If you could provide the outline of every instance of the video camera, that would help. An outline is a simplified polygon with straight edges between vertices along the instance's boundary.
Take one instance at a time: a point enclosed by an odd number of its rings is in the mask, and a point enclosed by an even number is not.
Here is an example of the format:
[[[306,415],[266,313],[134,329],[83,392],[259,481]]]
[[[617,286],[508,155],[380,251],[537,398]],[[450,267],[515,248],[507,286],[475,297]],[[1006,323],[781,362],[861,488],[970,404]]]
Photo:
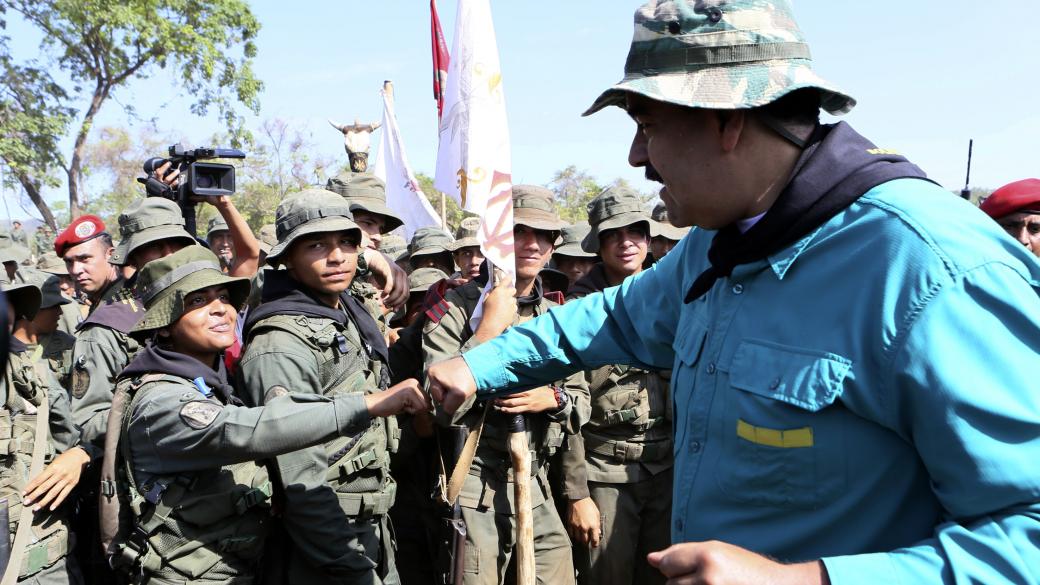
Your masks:
[[[144,161],[143,168],[148,177],[137,180],[145,185],[147,196],[163,197],[174,201],[181,207],[187,230],[191,235],[196,235],[196,217],[194,196],[229,196],[235,194],[235,170],[233,165],[204,162],[199,161],[219,158],[244,159],[247,155],[238,149],[214,148],[205,148],[185,149],[179,145],[173,145],[169,147],[167,158],[154,157]],[[177,187],[173,188],[159,180],[155,173],[158,168],[168,162],[180,170],[182,178]]]

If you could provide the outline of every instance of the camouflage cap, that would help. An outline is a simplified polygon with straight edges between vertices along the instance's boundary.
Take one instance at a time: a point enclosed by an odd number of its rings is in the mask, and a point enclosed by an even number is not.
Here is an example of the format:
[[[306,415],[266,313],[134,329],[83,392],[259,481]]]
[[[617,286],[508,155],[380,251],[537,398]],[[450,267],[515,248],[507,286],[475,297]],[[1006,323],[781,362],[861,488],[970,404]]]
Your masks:
[[[677,227],[672,225],[668,217],[667,209],[664,202],[656,204],[651,213],[650,232],[651,238],[660,237],[675,241],[679,241],[690,231],[690,227]]]
[[[261,252],[265,254],[269,254],[272,248],[276,245],[278,241],[276,233],[276,226],[273,224],[265,224],[260,229],[258,233],[258,241]]]
[[[405,223],[386,205],[385,183],[377,177],[369,173],[357,173],[345,171],[327,181],[327,189],[340,195],[348,200],[351,211],[360,210],[383,216],[385,220],[385,226],[383,233],[391,232]]]
[[[29,269],[24,272],[26,282],[36,286],[41,290],[42,298],[39,309],[45,309],[50,308],[71,303],[71,300],[63,296],[61,290],[61,283],[59,277],[36,269]]]
[[[184,229],[185,223],[180,207],[173,201],[160,197],[148,197],[133,203],[121,213],[118,218],[120,241],[111,255],[109,262],[118,266],[128,265],[131,254],[137,249],[147,244],[166,239],[183,240],[190,244],[195,244],[195,238]]]
[[[332,192],[321,188],[311,188],[289,196],[280,203],[276,211],[276,231],[278,243],[273,246],[267,257],[267,262],[272,265],[277,265],[281,256],[297,238],[308,234],[347,231],[354,231],[360,243],[361,229],[354,223],[349,207],[343,198]]]
[[[207,230],[206,240],[209,240],[215,232],[222,231],[229,231],[229,226],[221,215],[217,215],[209,220]]]
[[[558,217],[553,200],[553,192],[544,187],[532,185],[516,185],[512,186],[513,202],[514,225],[523,225],[538,230],[560,232],[567,224]]]
[[[417,256],[436,254],[450,252],[454,241],[451,235],[438,228],[432,227],[424,227],[416,230],[408,247],[409,258],[413,259]]]
[[[190,293],[215,286],[227,286],[231,302],[236,309],[240,309],[249,295],[250,289],[249,279],[229,277],[223,274],[219,260],[209,249],[201,246],[189,246],[170,255],[147,263],[137,274],[136,291],[146,309],[145,315],[130,333],[136,336],[167,326],[177,321],[184,313],[183,301]]]
[[[401,254],[407,250],[408,244],[404,238],[396,234],[387,234],[382,237],[378,250],[391,258],[395,259]]]
[[[598,253],[600,247],[599,236],[604,231],[641,223],[650,224],[650,219],[638,194],[630,188],[625,186],[615,186],[605,189],[587,204],[588,213],[591,229],[582,242],[582,248],[588,253]]]
[[[822,108],[833,114],[847,113],[856,105],[855,100],[818,76],[812,69],[810,52],[787,0],[651,0],[636,11],[634,36],[626,64],[624,79],[601,95],[583,115],[589,115],[611,105],[625,107],[625,92],[636,93],[655,100],[687,107],[714,109],[744,109],[766,105],[797,89],[814,88],[820,91]]]
[[[436,268],[429,267],[425,267],[414,270],[409,276],[408,281],[410,290],[410,294],[427,292],[431,286],[442,280],[447,279],[448,275]]]
[[[480,244],[477,238],[481,223],[480,217],[467,217],[461,221],[459,227],[456,231],[455,240],[451,248],[452,252],[468,247],[479,246]]]
[[[590,223],[583,221],[566,227],[562,229],[561,241],[554,251],[553,256],[567,256],[583,258],[595,258],[597,254],[587,252],[582,249],[582,242],[591,230]]]
[[[53,275],[64,276],[69,276],[66,265],[63,259],[53,252],[49,251],[41,255],[37,262],[36,269]]]
[[[11,283],[4,271],[0,270],[0,288],[5,294],[9,303],[14,309],[16,319],[20,318],[33,319],[39,311],[42,298],[41,289],[35,285],[27,283]]]

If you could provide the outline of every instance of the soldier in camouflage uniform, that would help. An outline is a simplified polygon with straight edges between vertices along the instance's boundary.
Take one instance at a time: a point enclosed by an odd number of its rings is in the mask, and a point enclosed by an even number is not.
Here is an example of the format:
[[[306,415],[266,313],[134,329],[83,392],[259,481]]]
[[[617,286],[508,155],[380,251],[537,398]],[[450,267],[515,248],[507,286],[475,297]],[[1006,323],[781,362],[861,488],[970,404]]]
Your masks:
[[[651,213],[650,234],[651,238],[650,247],[653,262],[659,261],[690,231],[690,227],[677,227],[673,226],[668,216],[667,209],[663,202],[656,204]]]
[[[477,236],[480,225],[480,219],[476,217],[470,217],[462,220],[455,234],[455,240],[449,248],[458,271],[451,275],[452,279],[465,283],[479,276],[481,266],[484,262],[484,258]]]
[[[647,563],[646,554],[668,547],[670,535],[672,468],[671,405],[668,374],[623,365],[608,365],[585,373],[591,395],[592,415],[580,434],[570,437],[562,459],[563,491],[569,502],[568,527],[576,542],[575,555],[580,584],[593,585],[665,583],[662,574]],[[640,273],[648,251],[650,222],[637,193],[623,187],[611,187],[587,204],[591,230],[582,243],[584,250],[600,255],[601,261],[570,289],[569,298],[579,298],[620,284],[625,278]]]
[[[80,322],[88,315],[89,307],[81,302],[64,261],[51,250],[40,256],[36,266],[37,270],[58,277],[61,294],[72,302],[67,304],[61,305],[62,315],[59,325],[60,330],[71,335],[75,332]]]
[[[224,218],[218,215],[210,219],[207,226],[206,241],[210,249],[220,260],[225,270],[234,263],[235,254],[235,250],[228,225]]]
[[[73,545],[67,520],[68,506],[60,506],[79,480],[81,470],[90,457],[79,446],[79,432],[71,420],[67,393],[62,390],[47,367],[33,361],[32,350],[17,337],[9,338],[10,352],[2,386],[0,417],[0,436],[9,447],[0,470],[0,497],[5,498],[10,521],[8,537],[13,544],[10,570],[17,568],[18,584],[62,585],[83,583],[75,558],[69,555]],[[9,284],[5,279],[2,284],[8,300],[8,318],[17,327],[35,317],[41,301],[41,291],[32,284]],[[39,428],[44,411],[47,417],[47,427]],[[45,441],[38,451],[36,441]],[[31,523],[23,527],[23,520]],[[35,513],[28,512],[30,505]]]
[[[261,305],[251,313],[245,328],[247,347],[237,370],[247,404],[265,404],[289,387],[313,393],[316,400],[349,392],[379,393],[388,387],[387,346],[375,318],[363,302],[348,293],[358,267],[361,231],[352,220],[349,206],[340,196],[322,189],[312,189],[287,197],[278,207],[276,218],[278,242],[267,257],[268,263],[285,268],[267,273]],[[396,486],[389,474],[389,454],[395,449],[398,433],[395,417],[373,419],[371,425],[356,434],[277,457],[277,469],[285,500],[283,520],[289,542],[277,552],[286,556],[288,583],[397,583],[397,576],[386,515],[394,500]],[[384,258],[372,250],[373,257]]]
[[[382,237],[403,225],[403,221],[386,205],[385,183],[370,173],[358,173],[346,171],[327,181],[327,189],[340,195],[346,199],[355,222],[365,235],[365,246],[381,251]]]
[[[10,238],[12,243],[20,245],[26,248],[29,248],[29,244],[26,233],[20,221],[16,220],[12,222],[12,228],[10,234]]]
[[[220,354],[234,343],[237,313],[249,292],[249,279],[225,277],[215,255],[201,246],[192,246],[143,266],[137,284],[147,312],[132,332],[144,347],[119,377],[117,394],[109,434],[120,439],[106,444],[106,502],[114,502],[115,494],[123,494],[132,513],[131,528],[121,535],[110,528],[118,525],[118,514],[107,504],[102,508],[113,565],[128,568],[136,583],[169,585],[193,583],[255,583],[272,520],[270,506],[272,487],[266,468],[254,461],[339,437],[349,437],[364,431],[373,418],[393,415],[405,409],[415,412],[427,406],[416,382],[383,393],[366,395],[356,389],[344,389],[332,397],[289,393],[307,383],[302,377],[276,392],[263,407],[245,408],[229,384]]]
[[[566,275],[571,286],[587,274],[596,263],[598,258],[597,254],[586,252],[580,244],[590,231],[589,223],[583,221],[564,228],[562,234],[562,241],[553,254],[553,264],[555,268]]]
[[[63,307],[74,304],[61,294],[58,277],[39,271],[28,272],[28,281],[42,290],[42,300],[39,311],[32,320],[22,320],[16,324],[14,335],[27,346],[34,362],[46,364],[64,391],[68,393],[70,380],[73,350],[76,337],[60,329]]]
[[[53,231],[48,224],[43,224],[35,230],[33,237],[33,250],[36,255],[39,256],[48,251],[53,249],[55,236]]]
[[[424,227],[416,230],[408,247],[409,262],[412,270],[427,267],[436,268],[447,274],[455,273],[454,261],[451,254],[454,241],[451,235],[436,227]]]
[[[507,445],[509,420],[516,414],[525,414],[532,457],[532,475],[529,479],[533,510],[535,560],[538,583],[562,584],[575,582],[570,543],[553,501],[546,474],[548,460],[564,440],[564,433],[575,433],[589,417],[588,391],[580,374],[552,386],[544,386],[507,399],[485,403],[467,402],[451,417],[438,413],[439,426],[464,425],[471,430],[482,426],[479,445],[457,498],[467,527],[463,581],[468,585],[504,583],[511,564],[515,543],[514,475]],[[448,292],[441,303],[430,310],[423,334],[424,359],[427,366],[454,356],[497,335],[506,328],[544,314],[556,304],[544,299],[538,272],[548,261],[563,224],[553,208],[551,192],[537,186],[513,186],[517,283],[515,290],[504,283],[495,288],[484,305],[484,317],[475,332],[469,322],[486,281],[486,276]]]

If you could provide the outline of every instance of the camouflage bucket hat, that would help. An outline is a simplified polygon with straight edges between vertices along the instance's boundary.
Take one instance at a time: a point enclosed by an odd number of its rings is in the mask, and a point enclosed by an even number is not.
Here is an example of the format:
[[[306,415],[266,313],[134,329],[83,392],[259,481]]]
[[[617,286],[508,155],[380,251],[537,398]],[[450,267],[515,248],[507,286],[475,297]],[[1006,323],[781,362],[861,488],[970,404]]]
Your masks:
[[[357,173],[346,171],[327,181],[327,189],[338,194],[348,200],[351,211],[360,210],[383,216],[385,220],[385,226],[383,233],[392,231],[403,225],[403,221],[386,205],[385,183],[370,173]]]
[[[69,275],[67,268],[63,259],[58,257],[54,252],[43,253],[37,262],[37,269],[52,275],[65,276]]]
[[[15,311],[16,319],[19,318],[33,319],[39,311],[42,299],[42,294],[40,288],[35,285],[27,283],[12,283],[7,279],[7,275],[3,274],[0,278],[0,289],[6,294],[8,301]]]
[[[276,231],[278,243],[273,246],[267,257],[267,263],[276,266],[281,256],[295,240],[304,235],[330,232],[353,231],[360,242],[361,230],[353,221],[350,209],[342,197],[324,189],[311,188],[290,196],[281,202],[276,211]]]
[[[641,223],[649,225],[651,221],[637,193],[628,187],[608,187],[587,204],[588,214],[591,226],[590,232],[585,237],[582,242],[582,247],[586,252],[598,253],[600,248],[599,236],[603,231]]]
[[[582,242],[592,229],[588,222],[582,221],[570,226],[565,227],[562,231],[561,242],[556,248],[553,254],[554,257],[558,255],[583,258],[595,258],[597,254],[587,252],[582,249]]]
[[[451,235],[437,228],[431,227],[424,227],[416,231],[408,247],[409,258],[413,259],[417,256],[437,254],[451,252],[454,241]]]
[[[513,203],[514,225],[523,225],[538,230],[560,232],[567,224],[558,217],[553,201],[553,192],[546,188],[532,185],[514,185],[512,189],[513,195]]]
[[[430,267],[425,267],[413,271],[408,278],[410,293],[424,293],[428,291],[430,287],[442,280],[449,278],[447,274],[438,269]]]
[[[451,248],[452,253],[463,248],[476,246],[480,245],[477,235],[480,228],[481,222],[480,217],[469,217],[462,220],[455,234],[455,240]]]
[[[217,257],[208,249],[201,246],[189,246],[170,255],[147,263],[137,274],[136,292],[146,309],[144,317],[130,333],[136,337],[156,329],[165,327],[177,321],[184,313],[183,299],[191,293],[215,286],[227,286],[231,302],[236,309],[240,309],[249,295],[250,289],[249,279],[229,277],[223,274]]]
[[[274,224],[266,224],[260,228],[257,237],[260,249],[265,254],[269,254],[271,250],[278,242],[276,232],[276,228]]]
[[[379,247],[379,251],[388,256],[395,259],[402,253],[407,250],[407,241],[401,236],[394,234],[387,234],[382,237]]]
[[[209,220],[207,230],[206,240],[209,240],[215,232],[222,231],[229,231],[229,226],[221,215],[217,215]]]
[[[624,79],[601,95],[583,115],[589,115],[611,105],[625,107],[625,92],[636,93],[658,101],[694,108],[721,109],[745,109],[766,105],[797,89],[814,88],[820,91],[822,108],[835,115],[849,112],[856,104],[855,100],[818,76],[812,69],[810,52],[787,0],[651,0],[636,11],[634,37],[625,67]]]
[[[130,255],[138,248],[157,241],[169,239],[183,240],[190,244],[195,244],[195,238],[184,229],[185,223],[180,207],[173,201],[159,197],[148,197],[132,204],[118,216],[120,240],[109,260],[110,263],[120,266],[128,264]]]
[[[658,203],[651,212],[650,233],[651,238],[662,237],[674,241],[680,241],[690,230],[690,228],[677,227],[672,225],[668,217],[667,209],[664,203]]]
[[[50,308],[71,303],[71,301],[63,296],[61,292],[61,285],[59,277],[47,273],[39,270],[30,269],[25,271],[25,279],[27,283],[34,285],[41,290],[42,298],[39,308],[44,309]]]

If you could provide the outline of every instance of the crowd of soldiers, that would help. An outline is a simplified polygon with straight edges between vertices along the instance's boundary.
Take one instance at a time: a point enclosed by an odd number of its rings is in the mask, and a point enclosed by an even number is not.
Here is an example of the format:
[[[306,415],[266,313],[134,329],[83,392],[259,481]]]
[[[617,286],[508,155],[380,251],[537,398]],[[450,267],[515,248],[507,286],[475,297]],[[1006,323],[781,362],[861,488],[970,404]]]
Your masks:
[[[31,252],[17,226],[0,245],[14,327],[8,376],[11,449],[25,460],[5,488],[20,582],[239,583],[262,578],[277,583],[501,583],[510,574],[515,543],[514,475],[506,444],[511,420],[523,415],[532,458],[530,482],[538,579],[554,583],[664,582],[644,557],[669,543],[672,442],[668,373],[610,364],[512,397],[471,403],[451,415],[432,409],[417,385],[427,365],[453,356],[565,301],[614,286],[662,258],[689,230],[670,226],[663,204],[650,211],[641,195],[625,187],[608,188],[588,204],[588,221],[572,225],[560,220],[551,190],[530,184],[514,186],[516,281],[500,280],[487,295],[478,327],[470,324],[490,275],[477,238],[480,218],[465,218],[453,235],[436,227],[419,228],[408,243],[397,233],[403,222],[386,204],[384,184],[371,174],[346,171],[319,187],[291,194],[278,206],[275,223],[253,233],[228,197],[206,199],[218,212],[201,239],[187,232],[181,207],[162,197],[144,197],[121,212],[114,230],[93,214],[81,217]],[[40,463],[33,459],[33,414],[49,409],[49,441]],[[33,511],[29,536],[18,540],[22,496]],[[468,434],[479,428],[479,438],[468,458],[457,457]]]

